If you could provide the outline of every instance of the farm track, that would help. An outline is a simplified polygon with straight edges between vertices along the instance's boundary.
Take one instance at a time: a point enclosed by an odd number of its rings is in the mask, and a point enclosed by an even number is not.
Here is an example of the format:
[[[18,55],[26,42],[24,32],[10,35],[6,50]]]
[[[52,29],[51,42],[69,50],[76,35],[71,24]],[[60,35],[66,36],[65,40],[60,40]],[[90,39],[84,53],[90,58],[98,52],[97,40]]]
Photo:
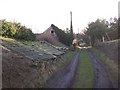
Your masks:
[[[94,69],[94,76],[95,74],[94,80],[95,78],[94,84],[94,88],[118,88],[116,84],[114,83],[113,82],[110,77],[110,76],[108,72],[110,71],[107,71],[104,65],[98,60],[97,59],[94,55],[92,51],[91,50],[91,49],[86,50],[88,51],[90,57],[93,62],[94,66],[93,65]]]
[[[72,82],[75,78],[75,76],[77,69],[76,69],[78,65],[78,61],[80,57],[79,58],[80,53],[80,49],[79,52],[75,55],[71,61],[71,63],[62,70],[57,72],[56,75],[49,80],[48,81],[47,85],[46,86],[46,87],[53,88],[70,88],[72,86],[73,82]],[[109,71],[107,71],[104,65],[96,58],[91,49],[87,49],[87,53],[88,52],[92,62],[93,62],[94,72],[94,88],[118,88],[118,86],[115,82],[114,84],[111,78],[110,79]],[[34,59],[35,60],[41,59],[45,59],[47,56],[47,61],[48,59],[48,58],[52,58],[52,56],[51,55],[42,53],[42,50],[41,52],[39,51],[40,52],[35,51],[37,49],[34,48],[35,50],[32,50],[26,48],[13,43],[5,43],[5,46],[15,51],[18,51],[25,54],[25,56],[28,56]],[[44,56],[39,56],[42,54],[44,54]],[[55,52],[51,52],[52,54]],[[48,50],[47,48],[46,50]],[[56,49],[55,50],[56,52]]]
[[[48,82],[45,87],[50,88],[71,88],[71,87],[73,83],[73,81],[75,78],[76,70],[78,69],[76,69],[78,65],[79,56],[80,54],[80,50],[74,57],[70,64],[64,69],[60,71],[59,70],[55,76],[54,76],[49,80],[48,81]],[[88,52],[92,62],[93,62],[94,74],[95,78],[94,76],[94,87],[92,87],[96,89],[99,88],[117,88],[117,85],[113,83],[112,82],[109,76],[109,74],[104,65],[98,60],[97,59],[94,55],[92,51],[90,50],[92,49],[87,49],[87,53]]]
[[[79,58],[80,52],[80,50],[73,58],[70,64],[64,69],[58,72],[55,76],[50,79],[45,87],[52,88],[67,88],[71,87],[72,82],[74,79],[77,66]]]

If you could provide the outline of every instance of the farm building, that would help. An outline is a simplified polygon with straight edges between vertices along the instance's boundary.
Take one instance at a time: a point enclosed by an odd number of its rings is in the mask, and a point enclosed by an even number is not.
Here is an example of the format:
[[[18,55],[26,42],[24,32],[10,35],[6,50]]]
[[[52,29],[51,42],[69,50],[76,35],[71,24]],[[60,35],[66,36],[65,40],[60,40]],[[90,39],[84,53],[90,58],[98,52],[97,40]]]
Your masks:
[[[39,40],[44,40],[54,45],[58,45],[59,46],[65,44],[67,44],[69,42],[68,38],[69,40],[68,34],[67,34],[62,30],[55,26],[56,25],[51,24],[51,26],[46,30],[42,33],[40,34],[34,34],[36,35],[36,39]]]

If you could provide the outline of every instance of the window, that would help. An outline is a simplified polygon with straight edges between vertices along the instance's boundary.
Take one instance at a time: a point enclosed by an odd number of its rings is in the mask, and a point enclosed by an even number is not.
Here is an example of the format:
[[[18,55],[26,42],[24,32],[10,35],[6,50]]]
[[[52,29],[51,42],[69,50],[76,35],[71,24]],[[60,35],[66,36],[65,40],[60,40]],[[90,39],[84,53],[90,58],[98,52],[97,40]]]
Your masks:
[[[54,32],[55,31],[51,30],[51,34],[54,34]]]

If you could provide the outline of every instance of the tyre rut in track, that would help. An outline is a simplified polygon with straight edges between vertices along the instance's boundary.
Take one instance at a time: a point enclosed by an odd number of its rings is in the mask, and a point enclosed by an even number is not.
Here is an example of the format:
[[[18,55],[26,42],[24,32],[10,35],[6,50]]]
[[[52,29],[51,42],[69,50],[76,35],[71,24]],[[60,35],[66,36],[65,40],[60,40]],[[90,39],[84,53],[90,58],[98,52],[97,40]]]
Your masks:
[[[94,79],[95,77],[94,88],[117,88],[117,87],[115,84],[114,86],[109,76],[109,74],[104,65],[98,60],[97,59],[94,55],[92,51],[90,50],[92,49],[89,49],[87,50],[90,56],[91,60],[93,60],[94,67],[93,65],[94,69],[94,73],[95,75]]]
[[[50,79],[47,84],[46,87],[51,88],[70,88],[73,80],[74,80],[75,74],[77,67],[78,62],[80,53],[80,50],[73,58],[70,64],[64,69],[58,72],[53,79]]]

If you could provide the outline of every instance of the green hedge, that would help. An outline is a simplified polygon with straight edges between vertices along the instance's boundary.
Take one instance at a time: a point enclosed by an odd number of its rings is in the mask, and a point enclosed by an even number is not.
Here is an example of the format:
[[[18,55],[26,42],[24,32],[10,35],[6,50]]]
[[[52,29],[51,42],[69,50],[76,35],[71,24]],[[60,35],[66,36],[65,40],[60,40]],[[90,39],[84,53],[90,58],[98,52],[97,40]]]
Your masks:
[[[4,37],[13,38],[21,40],[35,40],[35,36],[32,31],[32,30],[24,26],[23,26],[19,23],[13,22],[9,22],[5,20],[0,20],[0,35],[2,35]]]

